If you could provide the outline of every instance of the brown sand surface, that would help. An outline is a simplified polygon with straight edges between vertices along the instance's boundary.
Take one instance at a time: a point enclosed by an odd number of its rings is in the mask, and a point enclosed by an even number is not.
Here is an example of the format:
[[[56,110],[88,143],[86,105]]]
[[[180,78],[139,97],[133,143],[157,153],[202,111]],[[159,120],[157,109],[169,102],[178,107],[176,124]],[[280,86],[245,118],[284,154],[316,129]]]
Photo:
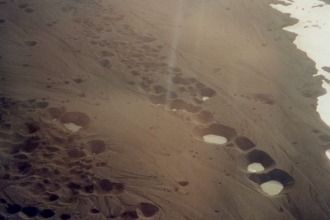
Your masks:
[[[0,110],[1,114],[0,147],[0,219],[119,219],[218,220],[241,219],[247,220],[330,219],[329,162],[324,153],[330,144],[329,128],[322,122],[316,111],[317,97],[323,93],[320,77],[314,77],[316,64],[293,44],[295,35],[281,29],[296,22],[287,15],[279,13],[268,5],[277,1],[197,0],[135,0],[66,0],[0,0]],[[278,196],[270,196],[262,191],[260,185],[270,180],[275,180],[283,184],[284,188]],[[213,134],[225,137],[228,142],[222,146],[203,142],[203,135]],[[250,174],[246,167],[253,162],[261,163],[265,168],[264,173]],[[74,133],[66,127],[70,122],[81,128]]]

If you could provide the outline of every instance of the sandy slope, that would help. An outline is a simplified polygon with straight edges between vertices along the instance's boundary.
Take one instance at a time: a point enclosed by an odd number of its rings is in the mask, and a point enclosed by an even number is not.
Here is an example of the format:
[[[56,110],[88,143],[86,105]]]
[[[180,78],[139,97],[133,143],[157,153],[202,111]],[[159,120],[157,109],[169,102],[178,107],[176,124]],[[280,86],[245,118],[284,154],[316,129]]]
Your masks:
[[[1,120],[0,142],[1,152],[1,203],[0,208],[2,219],[172,219],[176,220],[187,219],[330,219],[328,183],[330,179],[328,160],[323,152],[330,143],[329,130],[319,118],[315,110],[317,96],[323,93],[320,77],[312,77],[316,72],[312,61],[292,43],[294,35],[281,29],[295,21],[268,6],[272,1],[210,1],[187,0],[98,1],[88,0],[52,1],[48,0],[20,1],[1,0],[0,4]],[[269,180],[277,180],[285,186],[279,196],[266,196],[259,185]],[[208,144],[202,141],[202,136],[210,133],[226,137],[228,143],[221,145]],[[250,162],[261,162],[266,168],[263,173],[249,174],[246,168]],[[65,127],[70,122],[82,127],[78,132],[72,132]]]

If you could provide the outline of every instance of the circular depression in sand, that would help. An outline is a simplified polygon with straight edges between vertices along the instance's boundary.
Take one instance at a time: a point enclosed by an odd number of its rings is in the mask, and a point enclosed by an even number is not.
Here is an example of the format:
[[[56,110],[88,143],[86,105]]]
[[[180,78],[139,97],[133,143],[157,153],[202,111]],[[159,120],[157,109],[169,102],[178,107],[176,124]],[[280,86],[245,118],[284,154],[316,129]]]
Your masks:
[[[328,149],[328,151],[327,149],[325,153],[329,160],[330,160],[330,149]]]
[[[197,139],[208,143],[221,145],[230,142],[234,138],[235,138],[237,134],[235,129],[231,128],[231,127],[216,123],[214,123],[206,127],[200,125],[195,127],[193,130],[194,137]]]
[[[277,195],[281,192],[283,188],[283,184],[277,181],[273,180],[266,182],[260,185],[261,189],[267,194],[273,196]]]
[[[90,121],[90,119],[85,113],[79,112],[67,112],[62,115],[60,120],[66,128],[72,132],[76,132],[80,130],[82,128],[87,127]]]
[[[207,96],[203,96],[202,99],[204,101],[208,100],[210,98]]]
[[[258,173],[253,173],[249,175],[249,179],[259,185],[262,191],[266,194],[272,196],[285,193],[293,187],[295,183],[295,181],[291,175],[286,172],[282,170],[278,169],[275,168],[267,173],[257,174]]]
[[[73,132],[75,132],[79,131],[82,127],[82,126],[77,125],[73,123],[64,123],[64,126],[69,130]]]
[[[204,141],[208,143],[221,145],[227,143],[227,139],[225,137],[211,134],[207,134],[209,135],[204,135],[203,138]]]
[[[251,173],[256,173],[267,172],[275,168],[276,167],[276,163],[275,162],[270,155],[263,151],[255,149],[248,153],[240,154],[237,159],[237,164],[239,169],[244,172]]]
[[[252,173],[256,173],[261,172],[265,170],[264,166],[260,163],[252,163],[247,166],[247,170]]]

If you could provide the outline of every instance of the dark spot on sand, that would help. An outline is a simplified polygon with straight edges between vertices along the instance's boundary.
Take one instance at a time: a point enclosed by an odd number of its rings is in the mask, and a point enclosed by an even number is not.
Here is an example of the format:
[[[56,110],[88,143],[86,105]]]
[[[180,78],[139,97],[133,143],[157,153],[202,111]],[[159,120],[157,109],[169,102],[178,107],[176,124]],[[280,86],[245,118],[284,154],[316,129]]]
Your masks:
[[[31,218],[31,217],[35,217],[39,212],[39,209],[33,206],[26,206],[28,207],[23,207],[21,211],[26,215]]]
[[[184,181],[179,181],[178,184],[183,187],[187,186],[189,183],[190,182]]]
[[[143,202],[139,204],[138,207],[141,211],[145,217],[151,217],[158,213],[159,212],[159,208],[152,204]]]
[[[39,212],[40,216],[42,216],[44,218],[50,218],[54,216],[55,214],[55,212],[53,210],[49,209],[45,209],[41,211],[40,210],[40,214]]]
[[[102,189],[105,191],[111,191],[113,189],[114,183],[113,183],[107,179],[103,179],[99,181],[99,185],[101,188]]]
[[[17,204],[12,204],[14,205],[8,204],[7,209],[6,208],[7,213],[12,214],[13,214],[17,213],[21,211],[21,206]]]
[[[25,41],[25,44],[28,46],[34,46],[38,43],[35,41]]]
[[[90,211],[91,213],[96,214],[100,212],[98,209],[94,208],[93,207]]]
[[[71,215],[69,214],[61,214],[61,216],[60,216],[62,220],[66,220],[71,218]]]
[[[80,83],[84,81],[83,80],[79,78],[77,78],[75,79],[72,80],[76,83]]]

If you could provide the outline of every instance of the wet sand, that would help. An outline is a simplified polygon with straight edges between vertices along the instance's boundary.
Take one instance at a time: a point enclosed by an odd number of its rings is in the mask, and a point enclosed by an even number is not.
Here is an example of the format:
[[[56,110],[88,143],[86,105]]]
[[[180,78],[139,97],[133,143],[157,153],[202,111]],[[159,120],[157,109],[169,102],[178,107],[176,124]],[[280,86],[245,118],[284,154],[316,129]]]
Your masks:
[[[317,97],[323,94],[322,77],[316,76],[315,63],[293,44],[294,34],[283,31],[283,27],[294,24],[295,20],[271,8],[269,2],[247,1],[162,1],[158,0],[128,1],[77,0],[65,1],[16,1],[0,0],[0,15],[1,127],[0,134],[1,166],[0,219],[167,219],[171,220],[240,219],[330,219],[328,183],[330,179],[329,161],[324,153],[330,144],[329,130],[316,111]],[[284,186],[279,195],[271,196],[262,190],[261,185],[274,180]],[[219,145],[205,142],[203,138],[210,134],[219,136],[228,142]],[[259,162],[265,169],[257,173],[249,172],[248,165]]]

